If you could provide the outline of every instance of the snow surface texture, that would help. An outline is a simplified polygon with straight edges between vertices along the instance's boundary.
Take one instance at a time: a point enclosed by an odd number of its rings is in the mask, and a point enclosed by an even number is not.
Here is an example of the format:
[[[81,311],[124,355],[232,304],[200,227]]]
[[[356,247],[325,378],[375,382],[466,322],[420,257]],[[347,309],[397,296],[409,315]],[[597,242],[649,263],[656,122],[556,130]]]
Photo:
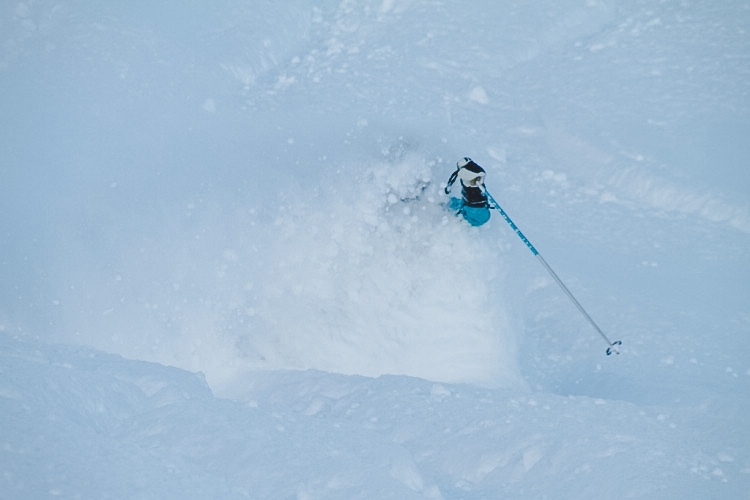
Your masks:
[[[248,2],[8,1],[0,5],[0,464],[3,498],[468,498],[745,498],[750,488],[750,202],[750,2],[623,1],[453,2],[404,1]],[[611,338],[623,340],[621,356],[605,357],[605,345],[497,213],[483,228],[468,227],[443,208],[442,184],[465,154],[486,168],[491,192]]]

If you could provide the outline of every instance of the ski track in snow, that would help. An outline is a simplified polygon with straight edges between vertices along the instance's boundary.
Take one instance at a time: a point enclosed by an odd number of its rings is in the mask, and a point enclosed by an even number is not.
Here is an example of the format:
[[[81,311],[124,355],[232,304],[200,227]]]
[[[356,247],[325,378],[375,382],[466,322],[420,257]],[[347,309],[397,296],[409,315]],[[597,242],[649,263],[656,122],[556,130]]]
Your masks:
[[[0,352],[0,490],[10,498],[685,498],[744,498],[750,484],[749,387],[750,217],[747,137],[750,5],[744,2],[565,1],[445,3],[393,0],[306,2],[135,2],[21,1],[0,5]],[[441,185],[464,154],[487,168],[489,190],[610,337],[624,341],[621,356],[605,357],[605,345],[497,213],[484,228],[467,227],[445,210]]]

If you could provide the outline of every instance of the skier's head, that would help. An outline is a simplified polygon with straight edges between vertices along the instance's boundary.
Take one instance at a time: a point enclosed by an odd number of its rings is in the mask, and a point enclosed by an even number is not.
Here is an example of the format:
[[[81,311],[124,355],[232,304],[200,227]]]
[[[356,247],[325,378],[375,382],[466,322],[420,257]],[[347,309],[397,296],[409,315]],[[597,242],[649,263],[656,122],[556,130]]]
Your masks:
[[[485,177],[485,172],[483,168],[477,164],[469,157],[464,157],[457,162],[458,171],[458,175],[463,185],[473,187],[478,187],[482,185]]]

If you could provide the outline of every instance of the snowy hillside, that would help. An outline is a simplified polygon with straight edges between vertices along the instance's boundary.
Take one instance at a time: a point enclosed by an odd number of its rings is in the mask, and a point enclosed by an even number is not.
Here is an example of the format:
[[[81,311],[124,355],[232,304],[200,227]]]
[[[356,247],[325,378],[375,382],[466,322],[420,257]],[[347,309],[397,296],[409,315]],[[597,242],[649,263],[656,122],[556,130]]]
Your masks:
[[[750,37],[750,2],[627,1],[443,2],[420,0],[252,2],[46,0],[0,3],[0,468],[0,489],[9,498],[472,498],[744,498],[750,486],[750,201]],[[497,212],[486,226],[470,228],[445,208],[442,188],[458,158],[469,155],[487,170],[487,187],[612,340],[623,340],[622,355],[605,357],[606,346]]]

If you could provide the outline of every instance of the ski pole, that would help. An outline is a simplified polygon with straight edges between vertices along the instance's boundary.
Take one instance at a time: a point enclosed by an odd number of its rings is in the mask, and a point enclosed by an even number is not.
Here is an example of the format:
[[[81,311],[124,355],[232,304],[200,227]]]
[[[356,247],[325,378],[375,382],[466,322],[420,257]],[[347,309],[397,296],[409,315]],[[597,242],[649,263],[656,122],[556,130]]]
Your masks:
[[[606,352],[607,355],[616,354],[620,354],[617,346],[621,346],[621,341],[611,342],[601,329],[583,307],[530,241],[526,237],[497,202],[485,188],[485,192],[493,206],[491,208],[498,210],[505,220],[533,254],[540,262],[563,291],[608,345]]]

